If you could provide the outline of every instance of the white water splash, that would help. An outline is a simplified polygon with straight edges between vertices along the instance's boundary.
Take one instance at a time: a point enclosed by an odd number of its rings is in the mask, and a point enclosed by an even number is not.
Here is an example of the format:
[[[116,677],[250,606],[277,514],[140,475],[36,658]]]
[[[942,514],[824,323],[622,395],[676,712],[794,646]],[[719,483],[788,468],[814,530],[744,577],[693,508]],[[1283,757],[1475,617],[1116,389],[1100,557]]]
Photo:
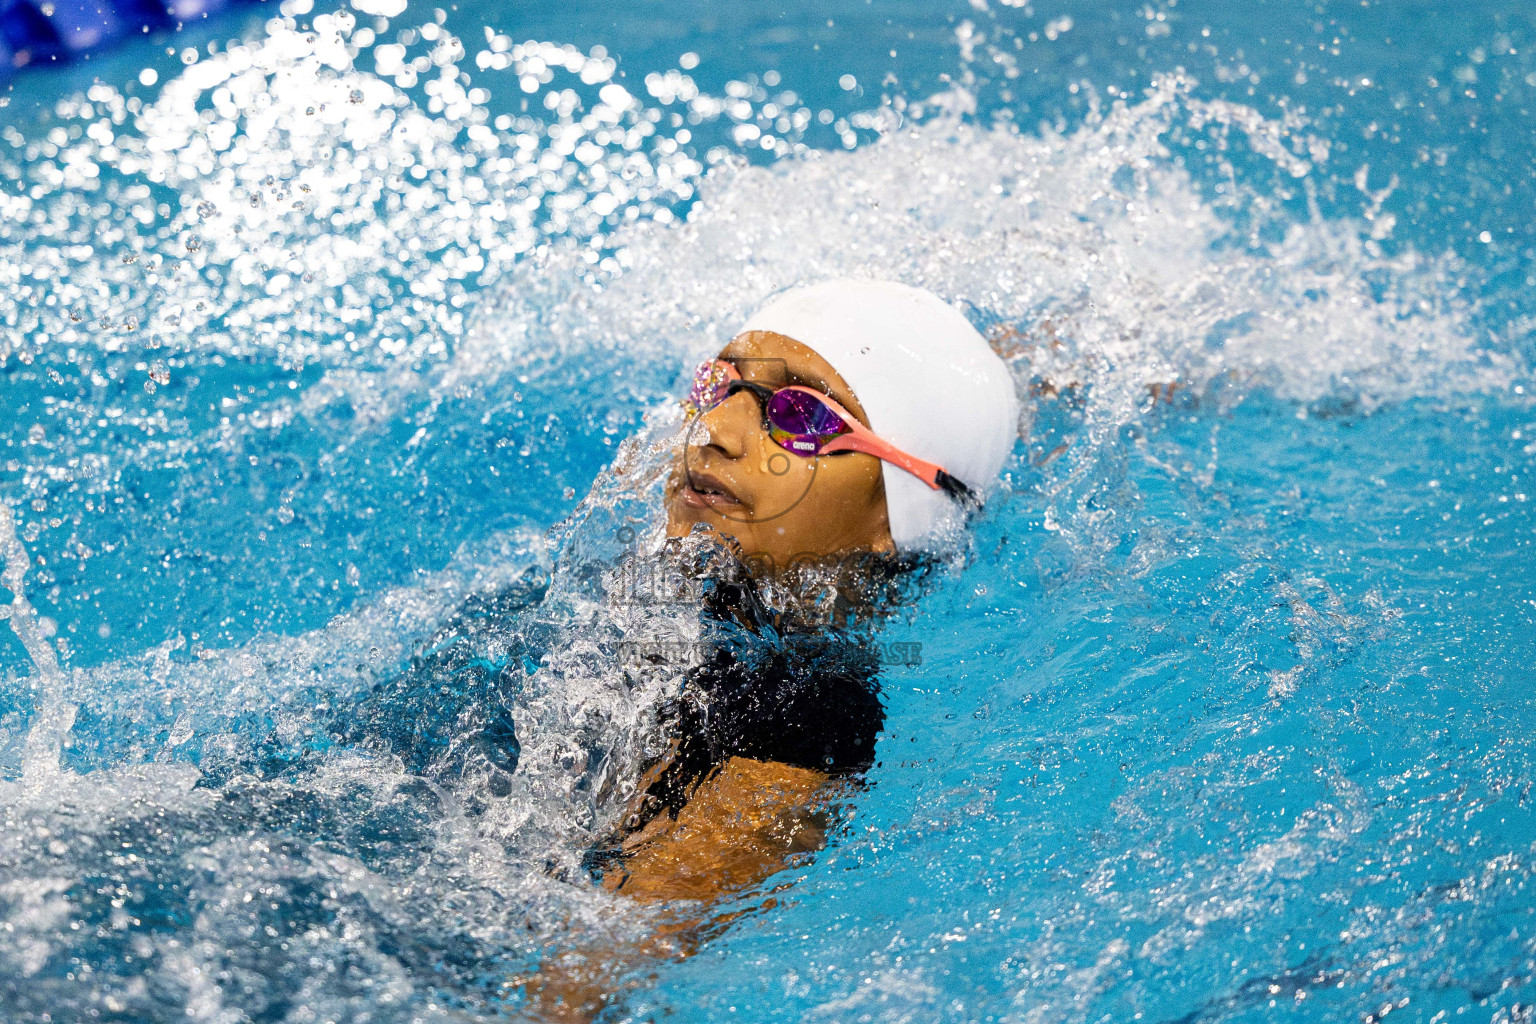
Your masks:
[[[63,741],[73,724],[77,708],[65,699],[65,677],[58,663],[57,655],[26,595],[24,581],[31,565],[25,546],[17,535],[9,504],[0,502],[0,555],[4,560],[4,569],[0,581],[11,593],[12,599],[5,615],[11,628],[31,659],[38,698],[24,748],[23,785],[35,793],[56,781],[63,772],[60,762]]]

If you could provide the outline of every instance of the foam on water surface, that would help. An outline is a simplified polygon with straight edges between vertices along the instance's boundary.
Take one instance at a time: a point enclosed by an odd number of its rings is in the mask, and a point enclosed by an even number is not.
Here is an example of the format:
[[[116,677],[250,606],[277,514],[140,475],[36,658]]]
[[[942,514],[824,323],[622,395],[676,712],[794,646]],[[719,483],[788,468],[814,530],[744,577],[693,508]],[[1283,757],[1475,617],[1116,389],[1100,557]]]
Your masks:
[[[577,936],[642,934],[649,918],[584,881],[581,855],[612,821],[657,733],[651,715],[683,670],[643,671],[620,653],[635,638],[698,639],[695,608],[614,602],[603,586],[629,543],[654,543],[656,475],[677,432],[671,397],[690,367],[774,290],[835,275],[897,277],[957,301],[1010,359],[1027,402],[1005,490],[935,590],[885,634],[923,644],[923,665],[885,672],[889,722],[869,785],[832,846],[770,910],[749,895],[736,925],[619,1011],[636,1019],[932,1019],[1245,1018],[1281,999],[1303,1018],[1407,1006],[1504,1012],[1529,990],[1530,710],[1518,687],[1528,660],[1530,406],[1521,322],[1491,314],[1465,258],[1393,237],[1379,177],[1345,174],[1366,216],[1324,217],[1332,141],[1299,112],[1271,118],[1163,66],[1145,91],[1088,93],[1076,122],[1037,126],[1003,116],[972,69],[1010,67],[1006,33],[964,25],[952,88],[822,113],[789,74],[741,73],[713,95],[685,62],[618,75],[620,54],[498,32],[457,38],[434,16],[389,38],[380,6],[292,17],[190,63],[147,101],[104,82],[55,103],[46,123],[6,126],[0,224],[7,505],[0,527],[15,653],[0,688],[0,1005],[8,1019],[465,1021],[517,1015],[517,978]]]

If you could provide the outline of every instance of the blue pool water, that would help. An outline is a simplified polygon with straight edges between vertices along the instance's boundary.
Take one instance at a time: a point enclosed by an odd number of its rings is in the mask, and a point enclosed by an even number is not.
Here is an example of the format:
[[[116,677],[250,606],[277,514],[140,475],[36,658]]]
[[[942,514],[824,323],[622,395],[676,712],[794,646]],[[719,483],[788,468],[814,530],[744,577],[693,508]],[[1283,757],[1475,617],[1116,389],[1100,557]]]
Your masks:
[[[652,919],[583,880],[580,856],[619,810],[613,789],[655,738],[647,716],[668,680],[628,678],[615,648],[697,623],[688,607],[605,605],[586,584],[655,524],[651,478],[685,371],[774,289],[841,273],[889,276],[934,288],[1011,346],[1029,427],[975,536],[881,642],[921,643],[921,664],[886,666],[879,760],[825,852],[723,911],[744,911],[687,961],[641,964],[611,1020],[898,1021],[1529,1020],[1536,1000],[1536,563],[1532,317],[1536,308],[1536,14],[1518,3],[933,2],[404,4],[367,0],[345,9],[289,0],[143,40],[68,69],[17,74],[0,110],[0,478],[12,628],[0,633],[0,1020],[11,1021],[409,1022],[519,1019],[518,976],[601,933],[620,943]],[[388,687],[466,603],[483,610],[470,667]],[[487,688],[481,660],[518,683]]]

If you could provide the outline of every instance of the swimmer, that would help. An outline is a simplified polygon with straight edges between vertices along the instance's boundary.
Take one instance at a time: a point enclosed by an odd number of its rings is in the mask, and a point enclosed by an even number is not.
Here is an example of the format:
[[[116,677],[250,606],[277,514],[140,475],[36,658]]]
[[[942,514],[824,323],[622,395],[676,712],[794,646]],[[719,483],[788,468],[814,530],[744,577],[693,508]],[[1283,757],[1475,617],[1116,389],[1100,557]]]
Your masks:
[[[1017,439],[1018,401],[1007,366],[960,312],[927,291],[885,281],[834,281],[784,292],[757,312],[722,351],[696,371],[685,407],[689,419],[666,492],[667,536],[680,544],[704,534],[728,546],[747,571],[709,592],[706,613],[774,641],[761,645],[723,644],[689,675],[681,693],[661,714],[671,739],[666,754],[647,767],[635,797],[609,840],[588,859],[605,888],[636,903],[679,907],[641,948],[582,949],[554,958],[524,987],[530,1011],[550,1020],[589,1020],[611,1000],[619,977],[648,958],[685,956],[693,949],[712,906],[753,887],[822,847],[837,806],[872,762],[884,715],[877,688],[878,660],[846,624],[879,616],[878,591],[979,510]],[[835,618],[791,623],[759,592],[804,565],[838,567]]]

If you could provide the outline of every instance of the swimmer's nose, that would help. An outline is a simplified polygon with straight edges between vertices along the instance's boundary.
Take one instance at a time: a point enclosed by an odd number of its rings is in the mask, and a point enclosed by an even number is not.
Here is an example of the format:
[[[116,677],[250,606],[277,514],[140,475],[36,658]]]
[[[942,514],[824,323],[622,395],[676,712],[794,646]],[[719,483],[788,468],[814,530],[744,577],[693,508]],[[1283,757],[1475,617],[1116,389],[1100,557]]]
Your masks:
[[[739,391],[705,413],[703,425],[708,432],[709,438],[705,447],[714,448],[729,459],[739,459],[748,453],[753,435],[762,429],[762,419],[757,400],[748,391]]]

